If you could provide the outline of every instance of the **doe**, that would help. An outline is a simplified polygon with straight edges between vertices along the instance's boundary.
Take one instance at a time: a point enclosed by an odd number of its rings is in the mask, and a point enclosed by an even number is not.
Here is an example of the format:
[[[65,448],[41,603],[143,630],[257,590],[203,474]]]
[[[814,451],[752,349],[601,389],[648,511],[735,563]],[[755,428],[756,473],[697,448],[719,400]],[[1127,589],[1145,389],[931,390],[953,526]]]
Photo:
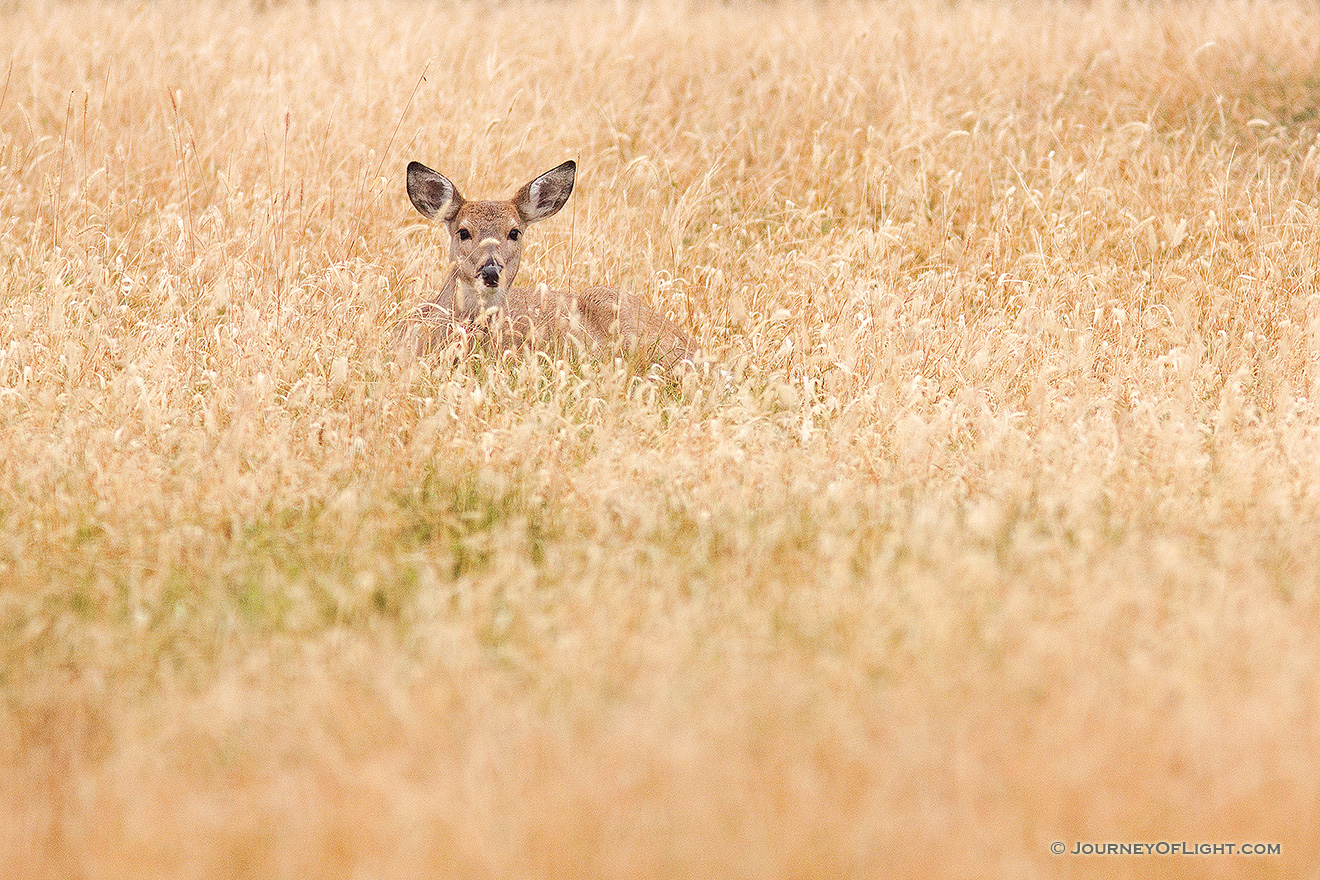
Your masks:
[[[637,298],[607,287],[594,287],[575,293],[551,290],[544,283],[532,288],[514,287],[528,226],[557,214],[572,193],[577,165],[571,159],[525,184],[508,200],[467,201],[445,176],[414,160],[407,167],[407,192],[412,203],[424,217],[444,223],[450,237],[450,256],[455,264],[438,293],[400,328],[400,344],[419,355],[431,354],[461,339],[473,340],[494,351],[517,350],[527,347],[565,354],[584,350],[596,355],[620,355],[635,368],[646,370],[655,367],[670,375],[694,354],[692,343],[684,331]]]

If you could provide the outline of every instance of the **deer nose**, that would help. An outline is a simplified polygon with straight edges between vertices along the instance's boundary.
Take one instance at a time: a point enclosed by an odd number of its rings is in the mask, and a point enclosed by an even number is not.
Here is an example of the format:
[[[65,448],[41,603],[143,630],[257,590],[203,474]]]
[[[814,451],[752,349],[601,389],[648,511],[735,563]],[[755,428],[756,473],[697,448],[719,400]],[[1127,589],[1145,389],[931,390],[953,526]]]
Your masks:
[[[492,288],[497,287],[499,282],[500,268],[494,261],[489,261],[481,267],[478,274],[483,284]]]

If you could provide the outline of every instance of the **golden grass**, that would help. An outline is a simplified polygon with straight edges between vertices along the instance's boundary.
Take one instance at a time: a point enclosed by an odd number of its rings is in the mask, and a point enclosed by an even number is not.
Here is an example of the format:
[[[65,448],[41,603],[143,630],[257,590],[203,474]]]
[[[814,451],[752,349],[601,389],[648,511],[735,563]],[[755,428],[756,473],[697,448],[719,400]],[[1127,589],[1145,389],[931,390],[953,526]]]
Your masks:
[[[242,4],[7,4],[0,20],[0,495],[0,875],[7,877],[751,877],[1316,876],[1320,808],[1320,11],[1296,2],[745,4],[417,4],[379,1],[252,8]],[[678,321],[733,375],[663,386],[602,366],[520,361],[449,368],[395,363],[386,345],[397,320],[440,279],[445,258],[403,195],[403,165],[414,157],[447,173],[469,195],[499,195],[570,156],[583,169],[569,208],[533,233],[519,281],[635,290]],[[1133,841],[1280,843],[1274,856],[1056,857],[1050,843]]]

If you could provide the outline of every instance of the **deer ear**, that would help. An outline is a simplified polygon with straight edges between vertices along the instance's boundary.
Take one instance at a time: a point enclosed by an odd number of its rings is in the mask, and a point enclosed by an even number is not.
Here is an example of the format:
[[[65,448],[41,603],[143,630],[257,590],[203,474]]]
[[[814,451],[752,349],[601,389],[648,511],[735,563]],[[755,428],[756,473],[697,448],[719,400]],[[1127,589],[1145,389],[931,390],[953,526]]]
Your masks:
[[[564,205],[572,192],[575,180],[576,164],[574,160],[569,160],[540,176],[520,189],[511,200],[523,223],[533,223],[547,218],[558,212]]]
[[[452,183],[442,175],[419,162],[412,161],[407,165],[407,192],[412,203],[417,210],[429,219],[438,219],[447,223],[456,216],[464,201]]]

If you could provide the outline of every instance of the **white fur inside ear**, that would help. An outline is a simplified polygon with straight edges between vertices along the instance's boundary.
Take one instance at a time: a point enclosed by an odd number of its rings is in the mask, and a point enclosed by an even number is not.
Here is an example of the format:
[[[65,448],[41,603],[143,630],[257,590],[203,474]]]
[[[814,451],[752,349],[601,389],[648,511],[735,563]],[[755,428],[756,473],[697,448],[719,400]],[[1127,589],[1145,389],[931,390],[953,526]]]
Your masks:
[[[535,206],[540,206],[540,201],[541,179],[539,178],[532,182],[528,191],[528,201]]]

